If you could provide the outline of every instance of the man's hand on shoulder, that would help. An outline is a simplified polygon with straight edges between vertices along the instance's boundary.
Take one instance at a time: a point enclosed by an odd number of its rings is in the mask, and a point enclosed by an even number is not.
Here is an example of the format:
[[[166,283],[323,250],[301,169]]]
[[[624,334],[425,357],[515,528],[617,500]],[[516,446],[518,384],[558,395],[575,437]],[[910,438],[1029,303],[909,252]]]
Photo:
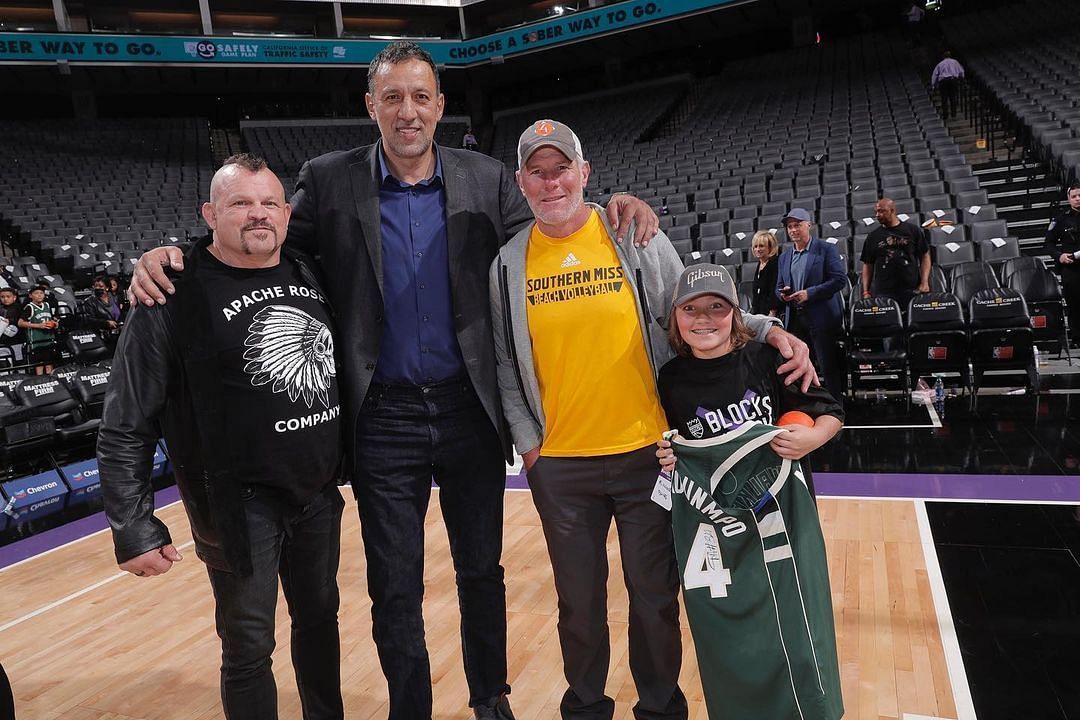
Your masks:
[[[777,349],[786,361],[777,368],[777,375],[785,375],[784,384],[788,385],[799,381],[803,392],[807,391],[811,386],[820,384],[810,358],[809,348],[807,344],[792,334],[778,327],[773,327],[769,332],[766,338],[766,343]]]
[[[659,220],[656,214],[648,204],[637,198],[627,194],[616,194],[610,198],[606,210],[609,222],[616,231],[618,241],[623,242],[625,235],[625,229],[633,222],[635,229],[633,241],[635,246],[646,247],[659,230]]]
[[[174,563],[180,562],[183,558],[174,545],[168,544],[139,555],[124,562],[119,565],[120,569],[140,577],[147,577],[160,575],[169,571]]]
[[[132,279],[128,289],[128,299],[131,304],[142,303],[148,306],[166,303],[165,293],[171,294],[175,292],[175,288],[167,276],[164,267],[168,266],[177,272],[184,269],[183,253],[179,247],[165,246],[149,250],[140,257],[134,269]]]

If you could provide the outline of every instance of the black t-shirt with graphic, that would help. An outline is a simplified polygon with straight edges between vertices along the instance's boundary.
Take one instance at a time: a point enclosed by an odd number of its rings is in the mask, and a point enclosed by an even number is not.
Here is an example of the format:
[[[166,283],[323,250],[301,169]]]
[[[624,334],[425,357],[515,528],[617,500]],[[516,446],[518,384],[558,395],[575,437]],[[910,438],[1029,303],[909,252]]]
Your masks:
[[[333,479],[340,457],[340,410],[333,340],[328,309],[315,289],[303,282],[295,264],[283,256],[278,267],[260,269],[245,269],[226,266],[204,249],[204,280],[212,315],[212,331],[221,358],[223,390],[226,396],[226,423],[235,442],[242,444],[245,483],[272,487],[291,503],[304,505]]]
[[[722,435],[751,420],[772,424],[784,413],[790,410],[800,410],[815,418],[827,414],[844,420],[844,408],[822,387],[812,387],[804,394],[797,383],[785,386],[776,371],[783,361],[778,351],[765,344],[750,342],[741,349],[718,358],[710,359],[679,356],[666,363],[658,373],[658,392],[670,427],[686,439],[705,439]]]
[[[872,289],[876,292],[899,291],[915,291],[919,285],[921,257],[929,251],[929,244],[922,229],[906,222],[902,222],[891,228],[880,226],[868,235],[862,250],[861,259],[863,263],[873,265]]]

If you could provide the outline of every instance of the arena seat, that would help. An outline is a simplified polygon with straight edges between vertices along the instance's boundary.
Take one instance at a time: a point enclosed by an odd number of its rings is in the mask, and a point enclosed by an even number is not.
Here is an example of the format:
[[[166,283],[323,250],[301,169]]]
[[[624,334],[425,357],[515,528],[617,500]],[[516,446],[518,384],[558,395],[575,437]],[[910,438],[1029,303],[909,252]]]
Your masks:
[[[1069,347],[1070,331],[1076,331],[1068,326],[1067,314],[1061,288],[1056,278],[1038,258],[1017,258],[1002,265],[1002,276],[1005,287],[1015,290],[1023,296],[1031,316],[1031,323],[1036,344],[1046,346],[1049,351],[1056,351],[1060,357],[1063,351],[1071,366]]]
[[[873,389],[898,387],[906,392],[909,384],[909,371],[904,326],[899,305],[895,299],[883,297],[857,299],[851,302],[848,314],[847,370],[849,377],[848,392],[853,396],[861,388]]]
[[[29,411],[30,417],[51,420],[55,423],[55,441],[69,443],[79,439],[91,437],[95,434],[100,423],[100,419],[87,419],[79,402],[71,393],[59,378],[46,375],[25,378],[12,389],[11,396],[16,405]]]
[[[962,308],[967,308],[971,299],[978,292],[1000,286],[997,275],[988,263],[972,260],[949,268],[949,285],[951,293],[956,296],[960,303]]]
[[[908,310],[908,358],[911,374],[912,388],[919,378],[945,374],[958,376],[961,388],[970,389],[971,383],[969,368],[969,342],[962,304],[953,294],[942,292],[932,292],[915,296],[910,302]]]
[[[973,375],[972,379],[973,397],[977,397],[978,390],[983,384],[986,371],[1009,371],[1022,374],[1025,379],[1024,386],[1036,392],[1040,383],[1034,355],[1034,338],[1028,310],[1023,296],[1015,290],[997,287],[978,291],[969,301],[970,352]]]

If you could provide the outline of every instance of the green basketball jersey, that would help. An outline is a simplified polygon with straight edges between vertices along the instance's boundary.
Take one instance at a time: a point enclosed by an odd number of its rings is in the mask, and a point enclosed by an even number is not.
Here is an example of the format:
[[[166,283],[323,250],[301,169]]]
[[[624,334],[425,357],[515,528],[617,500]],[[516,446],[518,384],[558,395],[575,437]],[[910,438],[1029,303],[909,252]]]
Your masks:
[[[678,460],[672,480],[671,500],[674,537],[688,618],[697,653],[699,670],[710,720],[838,720],[843,714],[833,617],[824,542],[815,504],[806,486],[800,462],[782,459],[770,449],[769,441],[783,430],[759,423],[747,423],[733,431],[708,440],[672,440]]]
[[[39,324],[54,319],[51,306],[46,302],[39,306],[31,302],[24,307],[23,318],[34,324]],[[27,336],[30,346],[34,348],[50,346],[54,342],[56,335],[55,331],[30,328],[27,332]]]

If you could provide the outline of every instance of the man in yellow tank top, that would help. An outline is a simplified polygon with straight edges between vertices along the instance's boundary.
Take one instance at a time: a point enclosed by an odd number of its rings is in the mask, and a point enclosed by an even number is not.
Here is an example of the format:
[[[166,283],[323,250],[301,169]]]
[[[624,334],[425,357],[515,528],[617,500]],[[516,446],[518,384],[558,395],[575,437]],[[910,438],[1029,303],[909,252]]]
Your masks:
[[[662,321],[683,266],[663,232],[644,248],[619,244],[601,212],[583,200],[590,169],[576,135],[561,122],[541,120],[528,127],[519,140],[517,181],[537,220],[503,247],[491,268],[492,311],[501,398],[516,447],[523,456],[532,495],[542,521],[559,597],[559,634],[568,686],[560,706],[562,718],[612,718],[615,702],[604,693],[610,657],[606,599],[607,563],[606,540],[612,518],[616,523],[629,600],[629,665],[640,697],[633,710],[636,718],[687,718],[687,702],[678,685],[681,656],[675,559],[669,514],[650,500],[657,472],[653,445],[666,426],[655,385],[655,372],[671,355]],[[791,354],[790,335],[773,328],[769,318],[746,316],[758,336]],[[806,347],[795,341],[794,377],[813,372]]]

